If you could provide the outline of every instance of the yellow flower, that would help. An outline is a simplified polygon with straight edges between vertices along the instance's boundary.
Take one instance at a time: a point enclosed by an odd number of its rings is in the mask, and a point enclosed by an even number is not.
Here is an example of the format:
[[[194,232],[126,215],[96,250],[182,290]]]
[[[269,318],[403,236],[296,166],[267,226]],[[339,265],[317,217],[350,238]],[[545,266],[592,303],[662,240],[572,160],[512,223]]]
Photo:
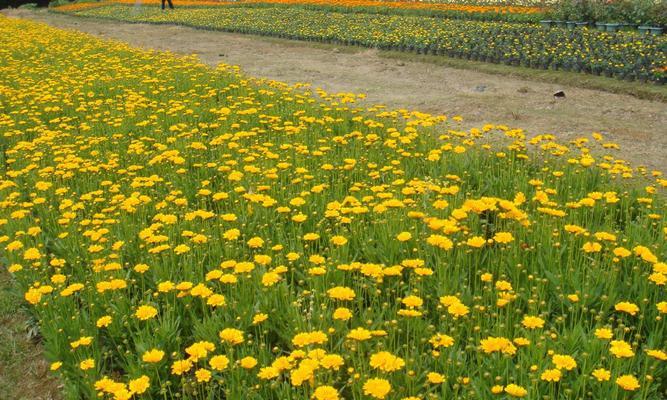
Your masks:
[[[330,298],[342,301],[347,301],[352,300],[357,296],[352,288],[338,286],[328,290],[327,293]]]
[[[143,306],[139,306],[135,312],[135,317],[143,321],[154,318],[158,313],[157,309],[151,306],[141,305]]]
[[[153,349],[143,353],[142,358],[143,361],[149,363],[155,363],[160,362],[163,358],[165,354],[163,351],[157,349]]]
[[[248,356],[241,359],[240,362],[241,367],[245,369],[250,369],[254,368],[257,364],[258,362],[255,358]]]
[[[112,317],[107,315],[107,316],[100,317],[96,322],[96,326],[99,328],[103,328],[109,326],[112,322]]]
[[[281,371],[273,367],[265,367],[260,369],[260,371],[257,375],[259,379],[268,380],[273,379],[279,376]]]
[[[209,382],[211,378],[212,375],[210,371],[206,369],[202,368],[195,370],[195,375],[197,382]]]
[[[512,242],[514,238],[511,233],[507,232],[499,232],[494,235],[493,240],[498,243],[505,244]]]
[[[445,376],[441,374],[433,372],[431,372],[427,374],[427,381],[432,384],[440,384],[444,382],[445,380]]]
[[[406,306],[412,308],[417,308],[422,306],[423,305],[423,301],[420,297],[412,295],[404,298],[403,298],[401,302]]]
[[[259,313],[255,315],[254,314],[252,324],[255,325],[257,325],[267,320],[268,319],[268,315],[263,313]]]
[[[324,385],[325,386],[320,386],[316,388],[312,396],[313,400],[339,400],[339,395],[337,390],[333,387]]]
[[[376,369],[379,369],[384,372],[393,372],[398,370],[404,367],[405,363],[403,359],[392,354],[386,351],[382,351],[371,355],[370,360],[370,366]]]
[[[508,384],[504,389],[505,393],[506,393],[513,397],[516,397],[520,398],[525,397],[528,393],[526,389],[518,385],[514,384]]]
[[[639,311],[639,307],[636,305],[632,303],[628,302],[620,302],[615,305],[615,310],[618,311],[627,313],[633,316],[635,316]]]
[[[512,355],[516,354],[516,347],[508,339],[501,337],[489,337],[481,340],[481,347],[484,352],[488,354],[488,353],[501,352],[505,354]]]
[[[226,356],[222,355],[217,355],[212,357],[209,361],[209,364],[213,369],[217,371],[221,371],[227,368],[229,364],[229,360]]]
[[[298,333],[293,337],[292,342],[295,346],[299,347],[303,347],[314,344],[320,344],[327,343],[328,339],[326,334],[320,331],[313,331],[315,332]]]
[[[306,233],[303,237],[304,240],[307,241],[315,241],[319,239],[320,237],[321,236],[315,233]]]
[[[130,391],[137,394],[141,394],[145,392],[150,386],[150,380],[148,376],[144,375],[136,379],[129,381],[128,386]]]
[[[525,316],[522,321],[522,325],[527,328],[529,329],[533,329],[542,328],[544,325],[545,321],[541,318],[533,316]]]
[[[342,366],[344,365],[344,360],[341,356],[334,354],[329,354],[322,357],[319,361],[321,366],[327,369],[332,369],[336,371]]]
[[[235,240],[239,238],[241,233],[238,229],[230,229],[226,231],[225,231],[222,236],[225,240],[230,241],[231,241]]]
[[[592,376],[596,378],[599,382],[605,381],[609,381],[611,377],[611,373],[610,371],[603,368],[598,368],[600,369],[596,369],[592,372]]]
[[[631,251],[623,247],[618,247],[613,250],[613,254],[617,257],[621,258],[625,258],[631,255],[632,254]]]
[[[226,328],[219,332],[219,336],[222,342],[226,342],[233,345],[237,345],[244,342],[244,336],[243,331],[237,329],[231,328]]]
[[[462,303],[458,301],[451,303],[447,308],[447,310],[448,314],[452,315],[456,318],[464,316],[468,314],[469,312],[469,308]]]
[[[190,357],[189,360],[195,362],[202,358],[207,357],[208,353],[215,350],[215,344],[205,341],[199,341],[186,348],[185,351]]]
[[[368,340],[372,338],[372,332],[363,328],[354,328],[356,329],[352,329],[347,335],[346,338],[355,340],[359,341],[363,341]]]
[[[41,254],[37,248],[30,248],[25,251],[23,255],[23,259],[28,261],[33,260],[37,260],[41,258]]]
[[[251,248],[259,248],[263,246],[264,244],[264,240],[259,237],[253,237],[247,241],[248,246]]]
[[[429,343],[436,349],[437,349],[441,347],[446,347],[444,348],[451,347],[454,343],[454,339],[450,336],[443,334],[437,333],[437,334],[433,336],[429,339]]]
[[[624,390],[629,391],[633,391],[639,388],[640,386],[638,379],[631,375],[621,375],[623,376],[619,376],[616,380],[616,384],[622,388]]]
[[[479,248],[483,247],[486,243],[485,239],[479,236],[474,236],[466,241],[466,244],[471,247],[475,248]]]
[[[333,236],[331,239],[331,243],[337,246],[341,246],[345,245],[348,241],[345,237],[336,235],[338,236]]]
[[[408,232],[401,232],[396,237],[398,241],[403,242],[410,240],[412,237],[412,235]]]
[[[649,356],[657,359],[663,361],[667,361],[667,353],[661,350],[653,349],[649,349],[645,351]]]
[[[190,247],[186,245],[182,244],[177,246],[174,248],[174,253],[178,255],[186,253],[190,251]]]
[[[610,352],[617,358],[629,358],[634,356],[635,354],[630,344],[622,340],[614,340],[610,342]]]
[[[226,304],[226,300],[224,296],[225,295],[218,294],[214,294],[210,296],[209,296],[207,300],[207,305],[214,307],[218,307],[223,306]]]
[[[584,252],[589,253],[600,252],[602,248],[603,247],[599,244],[601,243],[593,242],[586,242],[583,246],[582,248]]]
[[[34,288],[30,288],[24,295],[24,299],[28,302],[33,305],[37,304],[41,301],[42,295],[42,294],[39,290]]]
[[[274,272],[270,271],[262,275],[262,285],[266,287],[270,287],[274,285],[280,281],[281,279],[280,275]]]
[[[349,320],[353,316],[351,311],[347,308],[343,307],[339,307],[334,311],[333,315],[333,319],[347,321],[345,320]]]
[[[79,363],[79,368],[84,371],[94,368],[95,368],[95,361],[92,359],[89,358],[84,360]]]
[[[567,355],[553,354],[552,361],[556,367],[556,368],[560,369],[571,370],[576,368],[577,364],[575,360],[571,356]]]
[[[172,363],[171,370],[172,374],[177,375],[181,375],[189,371],[192,367],[192,362],[189,360],[177,360],[179,361],[175,361]]]
[[[548,369],[543,372],[540,377],[541,380],[549,382],[558,382],[561,378],[562,375],[560,370],[558,369]]]
[[[366,381],[363,386],[363,390],[364,394],[372,397],[376,399],[385,399],[387,395],[388,395],[392,388],[390,384],[387,380],[379,378],[371,378]]]
[[[613,337],[613,333],[611,329],[605,328],[599,328],[595,330],[595,335],[597,338],[607,340],[612,338]]]

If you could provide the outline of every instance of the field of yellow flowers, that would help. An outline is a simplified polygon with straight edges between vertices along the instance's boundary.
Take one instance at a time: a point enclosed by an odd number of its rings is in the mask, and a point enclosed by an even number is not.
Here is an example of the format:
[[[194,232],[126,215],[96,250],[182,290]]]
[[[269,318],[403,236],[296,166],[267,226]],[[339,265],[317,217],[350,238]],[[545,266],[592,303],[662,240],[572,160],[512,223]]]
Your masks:
[[[0,264],[9,271],[37,320],[51,370],[63,380],[66,399],[246,399],[251,400],[423,399],[661,399],[666,394],[667,234],[664,193],[667,182],[659,172],[636,169],[606,154],[618,147],[596,132],[564,145],[548,134],[527,139],[523,130],[491,125],[464,131],[443,116],[358,104],[363,95],[335,94],[245,76],[235,67],[208,68],[195,59],[135,49],[123,44],[0,16]]]

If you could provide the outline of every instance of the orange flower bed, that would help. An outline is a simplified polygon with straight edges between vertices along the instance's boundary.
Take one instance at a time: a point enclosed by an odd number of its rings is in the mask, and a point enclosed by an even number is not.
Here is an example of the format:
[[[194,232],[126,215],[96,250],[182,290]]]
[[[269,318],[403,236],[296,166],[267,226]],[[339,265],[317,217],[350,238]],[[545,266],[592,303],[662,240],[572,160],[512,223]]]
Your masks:
[[[404,9],[413,9],[468,12],[475,13],[516,13],[527,14],[543,12],[544,8],[536,7],[512,6],[481,6],[458,4],[444,4],[399,0],[393,1],[371,0],[341,0],[337,1],[327,0],[240,0],[236,1],[220,0],[177,0],[176,4],[182,6],[218,6],[248,4],[271,4],[294,5],[305,5],[351,7],[382,7]],[[76,11],[95,7],[111,3],[136,5],[137,0],[112,0],[107,2],[87,3],[77,3],[56,7],[62,11]],[[160,4],[160,0],[141,0],[139,4]]]
[[[412,9],[437,10],[453,11],[474,12],[516,13],[535,13],[545,11],[541,8],[537,7],[509,6],[479,6],[459,4],[449,4],[427,3],[415,1],[403,1],[399,0],[393,1],[369,0],[342,0],[338,1],[324,0],[244,0],[240,2],[251,3],[297,4],[303,4],[327,6],[358,7],[382,7]]]

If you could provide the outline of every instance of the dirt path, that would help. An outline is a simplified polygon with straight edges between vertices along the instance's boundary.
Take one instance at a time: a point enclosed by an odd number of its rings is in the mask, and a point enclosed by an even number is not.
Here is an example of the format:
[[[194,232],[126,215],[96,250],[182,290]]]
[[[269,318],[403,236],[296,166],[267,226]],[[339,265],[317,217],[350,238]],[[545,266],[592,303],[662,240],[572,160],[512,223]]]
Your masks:
[[[631,96],[537,82],[417,62],[398,61],[383,57],[374,50],[344,50],[315,48],[307,43],[279,40],[174,26],[123,23],[87,19],[39,11],[11,10],[4,14],[45,22],[55,27],[75,29],[103,37],[121,40],[140,47],[197,55],[211,66],[222,62],[241,66],[248,74],[289,82],[309,82],[328,91],[367,93],[369,102],[385,104],[393,108],[404,108],[439,114],[464,116],[465,126],[481,126],[486,122],[524,128],[531,134],[553,133],[565,139],[596,131],[608,134],[608,138],[622,145],[622,156],[637,165],[644,165],[667,172],[667,104],[635,98]],[[568,97],[561,100],[555,100],[552,94],[562,88]]]

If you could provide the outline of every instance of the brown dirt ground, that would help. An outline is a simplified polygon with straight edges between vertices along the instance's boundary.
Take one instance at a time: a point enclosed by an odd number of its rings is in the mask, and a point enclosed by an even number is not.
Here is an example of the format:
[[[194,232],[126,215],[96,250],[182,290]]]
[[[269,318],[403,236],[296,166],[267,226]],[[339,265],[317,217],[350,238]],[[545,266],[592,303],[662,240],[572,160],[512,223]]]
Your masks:
[[[239,66],[248,74],[292,83],[307,82],[331,92],[367,93],[367,102],[384,104],[392,108],[403,108],[464,118],[464,127],[481,126],[487,122],[523,128],[530,134],[554,133],[564,140],[597,131],[607,134],[609,139],[620,144],[623,150],[619,156],[630,160],[635,165],[644,165],[667,172],[667,103],[639,99],[632,96],[526,80],[519,78],[458,69],[421,62],[390,59],[373,50],[314,46],[308,43],[164,25],[134,24],[81,18],[42,11],[12,10],[4,14],[45,22],[55,27],[75,29],[95,35],[124,41],[135,46],[186,54],[197,54],[203,62],[214,65],[222,62]],[[562,88],[568,97],[557,100],[551,95]]]

